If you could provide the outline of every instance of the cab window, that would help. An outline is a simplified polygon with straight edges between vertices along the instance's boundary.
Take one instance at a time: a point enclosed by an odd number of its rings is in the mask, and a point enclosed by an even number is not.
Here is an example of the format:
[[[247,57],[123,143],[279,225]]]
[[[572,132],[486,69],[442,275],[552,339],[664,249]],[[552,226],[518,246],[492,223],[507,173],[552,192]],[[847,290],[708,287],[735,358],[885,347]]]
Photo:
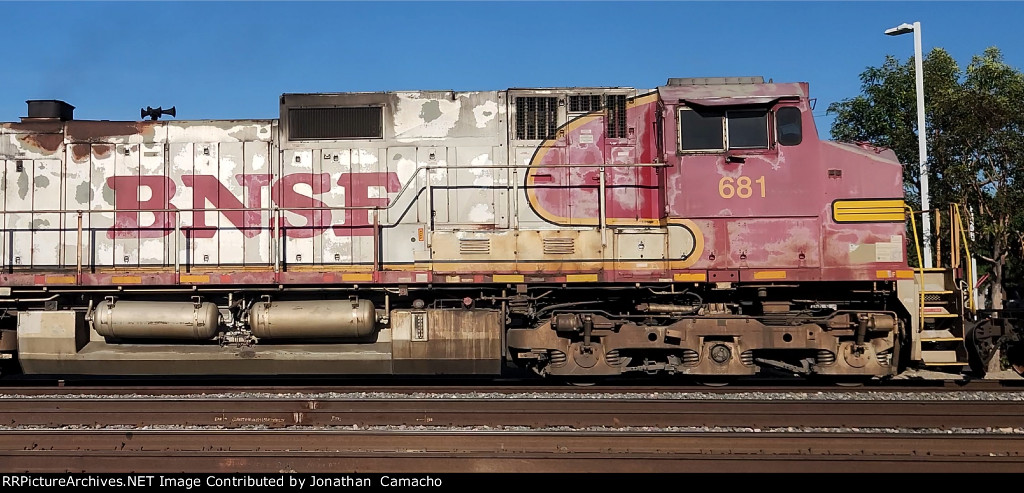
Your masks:
[[[730,149],[765,149],[769,147],[767,109],[726,110],[703,108],[681,108],[678,113],[680,152],[707,151],[722,151]]]
[[[778,135],[777,139],[779,144],[785,146],[794,146],[800,144],[802,140],[802,127],[801,116],[799,108],[793,107],[781,107],[776,112],[776,126]]]
[[[684,109],[679,112],[680,136],[681,150],[686,151],[713,150],[724,150],[723,119],[725,114],[719,111],[703,109]]]

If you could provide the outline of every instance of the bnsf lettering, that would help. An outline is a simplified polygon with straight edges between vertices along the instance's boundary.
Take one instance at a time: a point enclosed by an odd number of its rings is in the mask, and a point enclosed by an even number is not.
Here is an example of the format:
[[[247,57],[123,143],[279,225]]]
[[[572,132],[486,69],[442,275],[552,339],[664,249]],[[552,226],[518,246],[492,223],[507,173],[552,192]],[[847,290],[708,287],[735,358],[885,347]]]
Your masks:
[[[321,234],[329,228],[338,236],[369,236],[373,234],[371,212],[365,209],[344,211],[342,224],[334,224],[332,210],[315,210],[328,206],[316,197],[330,191],[332,184],[328,173],[316,174],[298,173],[283,176],[275,182],[270,174],[236,175],[235,180],[244,188],[246,204],[213,175],[184,175],[181,184],[192,189],[192,236],[196,238],[213,238],[217,232],[217,226],[207,224],[205,211],[215,209],[236,209],[220,211],[231,225],[250,238],[266,232],[262,211],[243,211],[237,209],[261,207],[265,191],[269,188],[270,201],[289,214],[282,214],[279,226],[282,235],[294,238],[310,238]],[[162,176],[115,176],[107,179],[107,184],[115,193],[115,222],[107,233],[108,238],[156,238],[169,235],[174,230],[173,213],[161,211],[178,209],[170,202],[178,188],[172,179]],[[390,202],[385,194],[399,192],[401,184],[396,173],[343,173],[335,184],[344,189],[344,207],[385,207]],[[153,211],[154,219],[151,224],[140,224],[140,212],[120,212],[133,209]],[[370,189],[384,189],[380,197],[371,197]],[[144,195],[150,196],[145,200],[139,200]]]

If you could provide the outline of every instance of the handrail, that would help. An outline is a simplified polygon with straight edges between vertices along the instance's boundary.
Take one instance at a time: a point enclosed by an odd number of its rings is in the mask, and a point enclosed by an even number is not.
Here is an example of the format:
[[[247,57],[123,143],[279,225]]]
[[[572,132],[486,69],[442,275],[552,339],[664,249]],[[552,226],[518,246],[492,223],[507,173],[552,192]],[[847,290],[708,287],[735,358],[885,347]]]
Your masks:
[[[914,216],[914,212],[910,207],[905,205],[906,212],[911,221],[911,227],[914,237],[914,243],[917,254],[918,261],[919,285],[919,321],[924,319],[925,296],[924,265],[921,252],[920,239],[917,232],[916,223]]]
[[[964,249],[966,257],[967,272],[969,301],[969,308],[972,313],[976,313],[976,305],[974,292],[973,278],[973,265],[967,235],[964,229],[962,217],[960,211],[959,203],[954,203],[953,206]]]

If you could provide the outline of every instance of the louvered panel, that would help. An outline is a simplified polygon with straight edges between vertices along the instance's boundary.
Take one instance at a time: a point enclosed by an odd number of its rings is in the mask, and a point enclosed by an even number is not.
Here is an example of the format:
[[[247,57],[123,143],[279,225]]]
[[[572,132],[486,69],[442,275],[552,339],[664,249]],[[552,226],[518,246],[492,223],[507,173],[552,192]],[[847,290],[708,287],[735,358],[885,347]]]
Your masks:
[[[626,95],[607,95],[607,101],[608,115],[606,120],[607,126],[607,136],[610,138],[627,138],[626,101]]]
[[[569,112],[588,112],[600,110],[602,108],[601,95],[597,94],[591,95],[569,95]]]
[[[555,137],[555,131],[557,127],[558,97],[516,97],[516,138],[522,140],[551,139]]]
[[[566,255],[575,254],[575,238],[543,238],[543,250],[544,254],[555,255]]]
[[[490,254],[490,239],[459,239],[459,249],[461,254]]]

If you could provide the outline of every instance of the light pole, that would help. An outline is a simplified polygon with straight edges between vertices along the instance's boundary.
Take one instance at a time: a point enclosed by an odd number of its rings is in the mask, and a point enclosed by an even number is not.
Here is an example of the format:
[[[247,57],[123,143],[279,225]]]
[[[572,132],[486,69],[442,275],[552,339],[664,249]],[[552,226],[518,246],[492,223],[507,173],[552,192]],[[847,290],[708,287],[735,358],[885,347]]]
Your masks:
[[[919,167],[922,216],[922,235],[924,239],[924,254],[923,264],[925,268],[932,268],[932,245],[930,221],[928,182],[926,136],[926,128],[924,104],[923,62],[921,35],[921,25],[919,21],[912,24],[904,23],[899,26],[885,30],[886,35],[895,36],[914,32],[915,67],[918,131],[919,157]]]

